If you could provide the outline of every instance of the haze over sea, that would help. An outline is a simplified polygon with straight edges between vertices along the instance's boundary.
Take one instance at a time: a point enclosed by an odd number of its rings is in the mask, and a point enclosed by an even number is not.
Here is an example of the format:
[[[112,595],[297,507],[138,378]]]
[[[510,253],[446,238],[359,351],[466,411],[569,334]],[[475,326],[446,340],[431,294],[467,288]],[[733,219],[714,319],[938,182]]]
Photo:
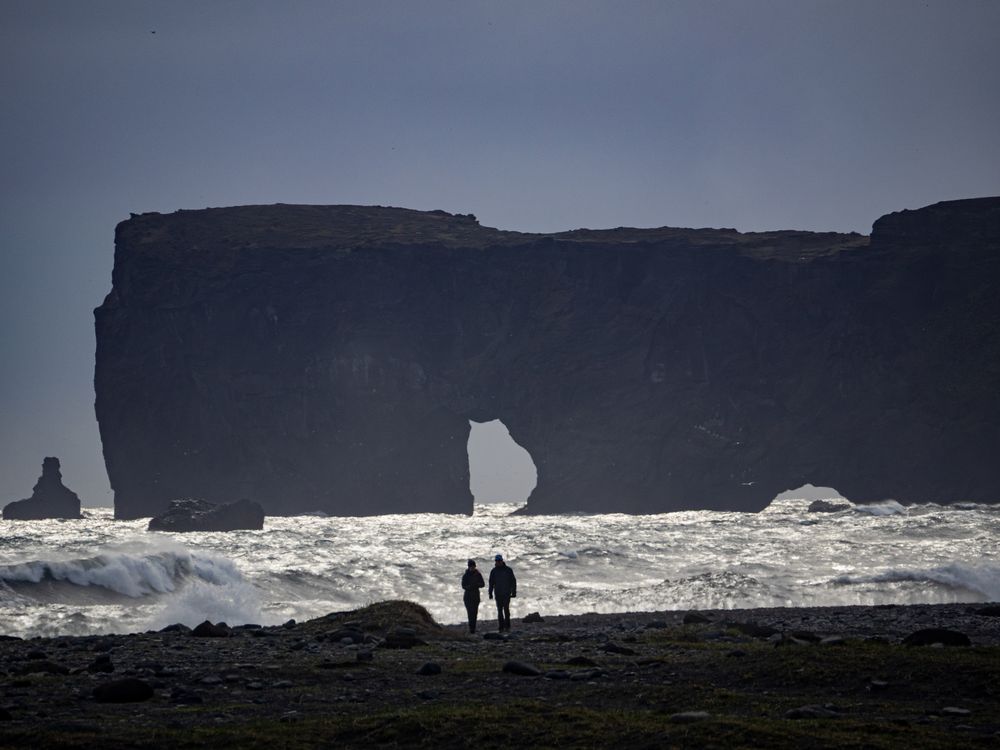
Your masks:
[[[0,545],[0,633],[19,636],[137,632],[179,622],[192,626],[203,620],[267,624],[311,618],[381,600],[403,598],[423,603],[440,623],[464,621],[459,579],[470,556],[488,573],[494,553],[502,552],[519,577],[518,598],[512,603],[515,619],[535,610],[544,615],[689,609],[1000,601],[1000,505],[902,506],[893,501],[831,513],[807,513],[807,500],[777,500],[759,515],[702,511],[641,516],[617,515],[510,516],[517,504],[477,504],[473,516],[424,514],[352,518],[312,516],[267,517],[263,531],[170,534],[145,531],[148,520],[114,521],[111,508],[86,508],[83,520],[5,522]],[[495,619],[495,611],[484,595],[480,618]]]

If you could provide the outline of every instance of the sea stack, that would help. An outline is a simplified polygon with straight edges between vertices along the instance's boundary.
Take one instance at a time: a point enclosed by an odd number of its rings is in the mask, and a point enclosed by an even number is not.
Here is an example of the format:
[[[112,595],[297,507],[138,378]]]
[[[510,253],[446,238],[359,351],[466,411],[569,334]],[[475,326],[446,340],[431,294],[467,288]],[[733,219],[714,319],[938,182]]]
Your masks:
[[[76,519],[81,517],[81,503],[79,497],[72,491],[63,485],[59,459],[55,457],[46,457],[43,461],[41,475],[34,487],[32,497],[8,503],[3,510],[3,519],[30,520],[38,520],[54,518]]]

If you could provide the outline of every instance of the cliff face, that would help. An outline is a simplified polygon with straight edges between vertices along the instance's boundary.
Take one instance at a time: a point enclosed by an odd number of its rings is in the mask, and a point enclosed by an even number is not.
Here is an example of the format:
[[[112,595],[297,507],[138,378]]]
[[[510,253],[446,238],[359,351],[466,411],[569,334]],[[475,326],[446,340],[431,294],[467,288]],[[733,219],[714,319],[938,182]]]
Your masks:
[[[1000,476],[993,470],[1000,443],[1000,199],[976,199],[892,214],[876,222],[872,236],[791,232],[741,234],[731,230],[631,229],[528,235],[479,227],[474,217],[373,207],[257,206],[134,216],[117,227],[113,289],[97,312],[96,408],[119,518],[159,514],[174,497],[197,496],[221,503],[240,496],[260,502],[270,515],[318,510],[347,515],[416,511],[469,512],[468,422],[500,418],[537,464],[538,480],[528,512],[597,511],[653,512],[692,508],[758,510],[780,491],[805,484],[832,485],[854,501],[1000,501]]]

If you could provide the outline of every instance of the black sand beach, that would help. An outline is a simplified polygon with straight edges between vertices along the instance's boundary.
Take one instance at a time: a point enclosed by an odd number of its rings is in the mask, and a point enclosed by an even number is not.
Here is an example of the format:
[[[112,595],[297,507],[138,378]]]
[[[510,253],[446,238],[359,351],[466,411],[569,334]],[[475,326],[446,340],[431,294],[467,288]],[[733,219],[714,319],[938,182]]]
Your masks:
[[[217,628],[215,637],[180,629],[150,634],[0,640],[0,747],[315,747],[319,746],[538,747],[707,747],[901,747],[995,746],[1000,737],[1000,608],[973,604],[769,609],[558,616],[527,623],[518,612],[511,635],[494,640],[495,620],[480,621],[480,634],[469,636],[462,625],[438,626],[418,604],[387,602],[298,624],[264,628]],[[920,630],[927,645],[908,645]],[[480,614],[493,614],[486,601]]]

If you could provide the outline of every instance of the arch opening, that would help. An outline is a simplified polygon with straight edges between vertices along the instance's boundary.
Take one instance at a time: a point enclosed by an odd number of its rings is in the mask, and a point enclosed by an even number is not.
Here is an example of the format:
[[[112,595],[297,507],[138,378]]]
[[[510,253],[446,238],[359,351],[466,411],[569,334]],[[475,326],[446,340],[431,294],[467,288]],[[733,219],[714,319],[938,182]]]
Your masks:
[[[528,451],[513,440],[507,427],[498,419],[481,423],[470,420],[470,432],[467,449],[469,458],[470,488],[476,503],[487,503],[506,502],[524,504],[537,483],[537,469]]]

